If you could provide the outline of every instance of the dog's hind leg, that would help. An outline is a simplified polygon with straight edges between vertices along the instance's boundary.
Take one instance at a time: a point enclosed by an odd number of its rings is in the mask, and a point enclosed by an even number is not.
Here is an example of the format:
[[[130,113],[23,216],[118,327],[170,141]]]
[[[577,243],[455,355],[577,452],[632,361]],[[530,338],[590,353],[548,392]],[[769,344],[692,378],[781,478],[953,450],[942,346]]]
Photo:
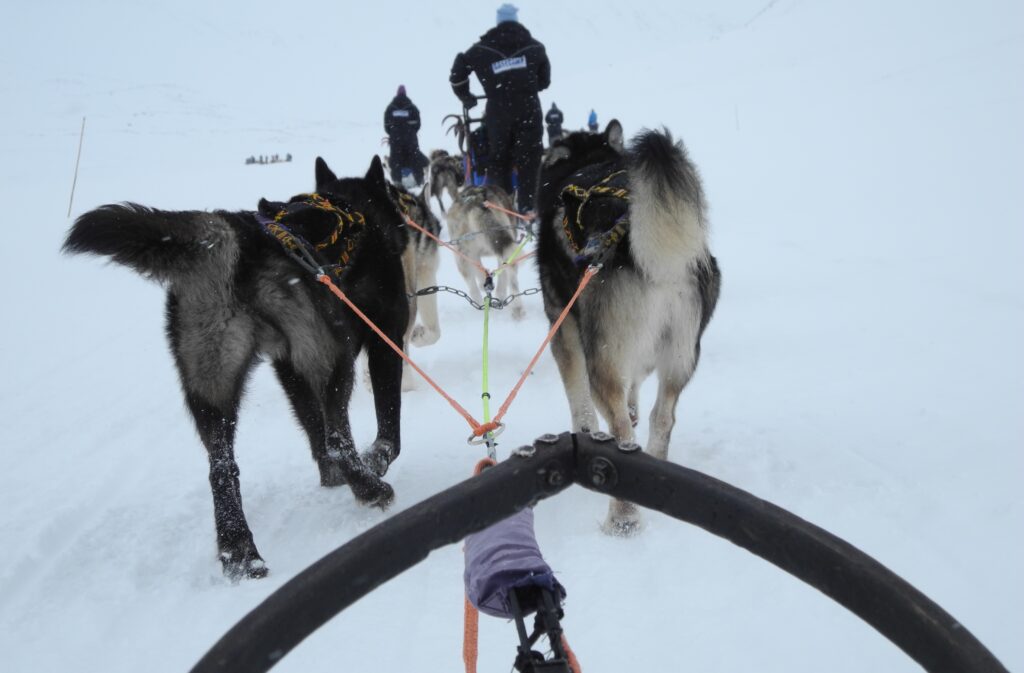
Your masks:
[[[323,405],[324,413],[327,457],[335,463],[360,503],[385,507],[393,500],[394,492],[390,485],[381,480],[359,457],[351,433],[348,410],[354,380],[354,358],[346,355],[339,358],[327,382]],[[397,379],[402,372],[399,365],[396,377],[396,386],[401,387]]]
[[[639,417],[638,397],[639,385],[639,381],[634,381],[631,385],[629,391],[627,405],[630,421],[634,428],[638,425]]]
[[[676,420],[676,409],[681,392],[689,382],[695,370],[699,354],[699,343],[697,339],[697,325],[693,322],[679,324],[671,333],[673,335],[663,347],[662,353],[659,357],[658,374],[659,387],[655,404],[651,412],[649,437],[646,449],[648,453],[660,459],[666,459],[671,436]]]
[[[658,345],[658,354],[655,360],[659,383],[657,398],[650,416],[650,430],[646,450],[652,455],[660,459],[667,458],[670,438],[676,419],[675,411],[681,392],[691,379],[696,368],[700,353],[701,313],[701,299],[697,283],[684,286],[678,296],[680,305],[669,307],[670,312],[680,317],[673,321],[664,332],[663,342]]]
[[[274,370],[291,404],[294,414],[307,435],[313,457],[318,466],[321,486],[330,487],[340,486],[346,483],[338,459],[327,456],[326,437],[324,422],[324,413],[319,399],[306,379],[299,374],[289,362],[282,360],[273,362]]]
[[[181,306],[175,297],[169,296],[167,308],[168,321],[167,330],[184,391],[186,403],[193,417],[199,436],[207,451],[219,556],[225,575],[232,579],[264,577],[267,569],[257,549],[243,511],[238,467],[234,455],[234,443],[240,403],[246,379],[256,362],[252,327],[246,319],[230,319],[231,314],[207,307]]]
[[[501,296],[504,299],[512,295],[518,295],[520,291],[518,276],[518,266],[513,264],[504,268],[501,275],[505,277],[505,289]],[[522,297],[517,297],[512,304],[512,318],[517,321],[522,320],[525,316],[525,309],[522,303]]]
[[[666,460],[669,442],[676,419],[675,411],[681,392],[690,379],[693,369],[689,367],[689,371],[659,373],[659,385],[657,397],[650,416],[650,430],[646,451],[657,458]]]
[[[213,498],[219,557],[225,575],[234,580],[245,577],[259,578],[267,575],[267,569],[256,547],[242,507],[238,466],[235,460],[233,447],[237,420],[237,407],[227,411],[194,395],[187,395],[187,404],[195,421],[200,438],[207,449],[209,460],[209,477]]]
[[[456,264],[459,271],[466,283],[469,296],[478,306],[482,301],[481,287],[485,279],[483,274],[473,263],[461,256],[456,256]]]
[[[598,430],[597,418],[590,392],[590,386],[582,351],[576,318],[569,313],[551,342],[551,350],[560,374],[570,408],[572,428],[573,432],[589,432]]]

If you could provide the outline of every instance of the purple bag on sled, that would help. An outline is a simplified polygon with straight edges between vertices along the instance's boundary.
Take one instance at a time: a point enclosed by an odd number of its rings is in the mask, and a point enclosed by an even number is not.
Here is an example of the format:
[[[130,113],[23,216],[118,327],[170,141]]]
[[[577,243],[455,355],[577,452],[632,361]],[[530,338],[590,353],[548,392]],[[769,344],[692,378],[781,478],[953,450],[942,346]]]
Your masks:
[[[535,537],[533,510],[528,507],[510,517],[466,538],[464,547],[465,559],[464,580],[468,599],[479,611],[492,616],[509,619],[514,617],[509,596],[513,589],[533,586],[548,589],[559,604],[567,594],[542,556]],[[537,606],[523,605],[524,614],[534,610]]]

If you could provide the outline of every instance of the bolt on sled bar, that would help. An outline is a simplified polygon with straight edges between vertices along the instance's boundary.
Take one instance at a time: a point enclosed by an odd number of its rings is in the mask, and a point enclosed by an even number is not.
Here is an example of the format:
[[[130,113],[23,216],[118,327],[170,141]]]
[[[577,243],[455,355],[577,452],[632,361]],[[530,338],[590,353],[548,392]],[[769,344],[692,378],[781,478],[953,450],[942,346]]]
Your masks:
[[[385,582],[422,561],[433,550],[454,543],[574,484],[653,509],[722,537],[776,565],[832,598],[875,628],[931,673],[1007,673],[1005,667],[961,624],[913,586],[847,542],[777,506],[702,473],[646,455],[631,443],[620,444],[607,434],[606,433],[545,435],[507,460],[392,517],[330,553],[278,589],[227,632],[192,669],[193,673],[260,673],[270,669],[295,646],[338,613]]]

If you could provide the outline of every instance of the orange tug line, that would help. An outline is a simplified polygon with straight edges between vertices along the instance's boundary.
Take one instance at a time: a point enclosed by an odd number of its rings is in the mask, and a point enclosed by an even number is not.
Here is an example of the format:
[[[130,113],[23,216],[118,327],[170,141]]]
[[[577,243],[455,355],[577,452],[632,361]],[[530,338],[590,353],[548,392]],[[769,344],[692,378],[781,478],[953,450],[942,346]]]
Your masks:
[[[481,425],[472,415],[450,396],[428,375],[405,354],[401,347],[396,344],[357,307],[333,282],[326,274],[319,274],[316,279],[325,285],[340,299],[381,338],[387,344],[424,378],[469,424],[473,428],[474,436],[479,436],[497,427],[496,423]]]
[[[532,219],[530,217],[503,207],[493,203],[486,199],[483,203],[485,207],[500,211],[525,221],[528,221]]]

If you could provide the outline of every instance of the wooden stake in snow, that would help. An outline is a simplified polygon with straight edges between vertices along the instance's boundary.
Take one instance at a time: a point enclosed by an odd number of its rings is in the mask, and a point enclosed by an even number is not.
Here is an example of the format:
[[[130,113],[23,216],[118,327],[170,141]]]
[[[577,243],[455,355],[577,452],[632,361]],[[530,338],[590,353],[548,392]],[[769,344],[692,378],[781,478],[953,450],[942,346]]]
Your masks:
[[[82,143],[84,138],[85,118],[83,115],[83,118],[80,133],[80,137],[76,161],[72,186],[69,201],[69,205],[67,217],[70,218],[75,187],[76,186],[82,147]]]

